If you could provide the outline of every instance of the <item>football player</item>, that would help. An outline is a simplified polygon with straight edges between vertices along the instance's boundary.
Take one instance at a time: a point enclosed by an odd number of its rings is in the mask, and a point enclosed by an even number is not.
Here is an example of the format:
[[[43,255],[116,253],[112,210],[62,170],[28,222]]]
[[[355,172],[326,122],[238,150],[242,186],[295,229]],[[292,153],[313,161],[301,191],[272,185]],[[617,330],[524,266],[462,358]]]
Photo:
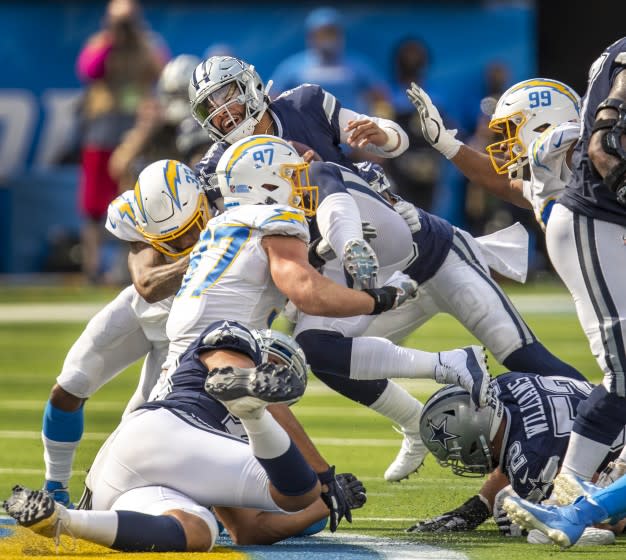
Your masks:
[[[161,371],[169,343],[164,328],[171,304],[171,299],[178,288],[188,263],[188,254],[209,217],[207,201],[192,170],[183,164],[173,160],[163,160],[149,165],[140,175],[134,191],[126,191],[109,205],[106,227],[113,235],[130,244],[129,266],[133,283],[93,317],[68,353],[44,410],[42,433],[46,471],[45,489],[51,492],[58,501],[69,505],[70,500],[67,488],[75,452],[83,433],[84,404],[97,390],[137,360],[145,357],[137,390],[128,403],[125,414],[145,402]]]
[[[82,505],[91,509],[66,509],[44,491],[31,491],[17,485],[3,507],[22,525],[39,534],[57,539],[64,533],[123,551],[210,551],[218,535],[217,514],[238,544],[268,544],[297,533],[330,514],[321,496],[337,483],[334,475],[321,481],[309,462],[320,460],[302,428],[294,439],[275,417],[294,419],[287,406],[299,400],[306,386],[307,367],[302,351],[290,338],[269,332],[254,332],[235,322],[221,321],[209,325],[180,358],[180,364],[170,377],[169,391],[162,399],[146,403],[128,415],[99,451],[87,479],[88,492]],[[353,508],[362,506],[365,500],[364,487],[350,475],[342,481]]]
[[[382,371],[391,370],[408,376],[414,365],[406,350],[385,340],[399,341],[440,311],[447,312],[457,318],[508,367],[523,371],[533,371],[540,367],[552,373],[567,372],[577,377],[578,372],[551,354],[536,338],[504,293],[490,277],[487,262],[506,275],[512,275],[502,264],[512,262],[508,254],[498,260],[484,239],[476,241],[470,234],[429,213],[419,210],[419,227],[414,229],[408,251],[401,241],[407,237],[406,229],[390,211],[389,183],[381,180],[379,190],[385,200],[368,191],[364,182],[346,169],[341,169],[340,176],[330,186],[320,187],[320,209],[337,196],[338,185],[355,199],[362,218],[384,234],[370,241],[375,252],[388,258],[395,254],[404,255],[405,262],[398,259],[393,266],[405,266],[403,270],[419,283],[420,298],[374,320],[364,332],[354,321],[330,321],[322,318],[300,317],[294,333],[307,354],[313,370],[319,378],[341,393],[391,418],[402,426],[404,438],[400,453],[384,475],[390,481],[400,480],[418,468],[425,455],[418,428],[420,406],[402,396],[395,385],[379,380]],[[312,176],[319,185],[325,180],[321,171],[337,166],[316,163],[311,166]],[[314,220],[314,228],[329,238],[333,234],[319,211]],[[323,274],[332,274],[335,279],[341,276],[340,262],[336,260],[325,265]],[[343,220],[329,221],[337,228],[344,224]],[[374,165],[367,172],[376,172]],[[362,334],[367,338],[353,338]]]
[[[621,38],[606,49],[590,68],[588,88],[583,101],[581,136],[574,153],[574,173],[552,214],[547,233],[548,246],[554,253],[552,262],[575,299],[579,319],[590,342],[591,348],[604,374],[604,383],[596,387],[585,405],[579,409],[563,466],[562,474],[582,482],[590,480],[597,468],[599,459],[623,426],[626,409],[626,382],[625,378],[626,354],[624,343],[626,332],[626,307],[620,274],[626,264],[623,239],[626,222],[626,152],[623,147],[626,125],[626,38]]]
[[[472,498],[465,504],[465,526],[455,519],[455,512],[450,512],[427,522],[417,523],[408,532],[434,531],[443,532],[473,529],[485,520],[493,512],[499,524],[511,521],[500,515],[501,505],[506,496],[516,495],[538,504],[552,493],[553,481],[563,462],[576,411],[591,394],[593,388],[581,375],[578,379],[555,376],[541,376],[531,373],[509,372],[499,376],[492,381],[494,401],[490,406],[477,410],[472,406],[467,392],[453,386],[439,390],[424,405],[421,422],[421,432],[424,443],[443,467],[451,467],[454,474],[465,476],[485,475],[497,469],[507,477],[497,487],[489,480],[483,487],[479,495]],[[594,532],[590,542],[614,542],[613,533]],[[612,444],[610,451],[612,456],[624,445],[625,437],[623,431]],[[564,483],[557,478],[554,482],[556,496],[564,493]],[[604,456],[599,462],[608,462],[609,457]],[[473,514],[473,519],[467,519],[468,514]],[[456,511],[456,517],[464,517]],[[599,541],[600,536],[608,540]]]
[[[577,418],[563,470],[588,481],[597,468],[597,460],[622,427],[625,407],[624,370],[626,355],[624,347],[626,303],[621,295],[621,279],[617,271],[622,269],[624,255],[622,238],[626,221],[624,177],[626,154],[622,147],[624,131],[624,103],[626,99],[626,39],[622,38],[607,49],[590,68],[588,89],[582,104],[580,141],[567,150],[572,153],[573,174],[562,166],[553,168],[552,183],[561,186],[561,195],[556,205],[548,201],[542,214],[552,216],[546,227],[547,246],[553,265],[574,298],[579,319],[589,340],[592,351],[605,375],[605,383],[597,387]],[[443,126],[436,110],[419,88],[408,91],[422,116],[422,126]],[[554,89],[539,90],[529,87],[526,102],[527,110],[522,116],[545,110],[550,111],[549,104]],[[566,137],[551,136],[550,142],[537,140],[530,159],[531,170],[535,161],[537,169],[542,167],[543,152],[559,151]],[[446,154],[455,162],[455,155],[468,152],[442,127]]]

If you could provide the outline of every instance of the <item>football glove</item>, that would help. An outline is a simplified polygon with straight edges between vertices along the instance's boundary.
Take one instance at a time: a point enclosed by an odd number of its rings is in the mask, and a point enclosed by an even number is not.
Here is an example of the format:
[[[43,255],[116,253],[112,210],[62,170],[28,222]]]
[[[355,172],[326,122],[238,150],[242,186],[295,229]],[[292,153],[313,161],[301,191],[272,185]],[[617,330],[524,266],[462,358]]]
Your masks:
[[[328,470],[318,474],[318,478],[321,484],[326,486],[327,490],[321,492],[321,498],[330,511],[330,531],[335,532],[342,518],[345,518],[349,523],[353,523],[349,503],[343,488],[339,483],[335,474],[335,466],[330,466]]]
[[[417,297],[418,293],[418,284],[407,275],[397,270],[389,279],[382,288],[366,289],[364,291],[374,298],[375,302],[374,308],[370,315],[376,315],[396,308],[409,299]]]
[[[407,96],[416,109],[419,117],[421,130],[424,138],[430,145],[441,153],[449,160],[456,155],[463,143],[455,137],[458,131],[455,129],[449,130],[445,128],[443,121],[438,110],[435,106],[426,92],[413,82],[410,88],[406,90]]]
[[[394,205],[394,209],[398,212],[410,228],[411,233],[415,233],[421,230],[421,224],[419,212],[415,206],[409,202],[402,199],[399,199]]]
[[[343,473],[335,475],[336,480],[342,489],[347,502],[350,509],[358,509],[364,506],[367,500],[366,489],[361,481],[355,477],[352,473]]]
[[[503,536],[510,537],[517,537],[527,535],[527,531],[525,530],[519,525],[511,521],[506,512],[502,507],[506,497],[513,496],[517,496],[510,484],[497,493],[494,500],[493,511],[493,516],[500,532]]]
[[[419,522],[408,528],[406,532],[433,532],[440,533],[472,531],[486,521],[490,515],[489,509],[479,495],[475,495],[460,506],[451,511],[427,520]]]

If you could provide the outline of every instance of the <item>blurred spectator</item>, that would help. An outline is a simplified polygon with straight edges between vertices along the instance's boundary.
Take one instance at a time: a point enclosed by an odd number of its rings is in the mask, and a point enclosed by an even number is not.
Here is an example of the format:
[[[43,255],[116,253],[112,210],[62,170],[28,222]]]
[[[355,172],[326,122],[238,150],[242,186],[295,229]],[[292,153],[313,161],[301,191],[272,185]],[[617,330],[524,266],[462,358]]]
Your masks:
[[[81,175],[79,189],[79,207],[85,218],[82,234],[83,271],[91,283],[100,281],[100,250],[104,229],[102,225],[109,202],[118,195],[118,183],[109,175],[108,166],[110,157],[125,131],[132,127],[139,104],[151,91],[169,54],[162,40],[148,29],[142,18],[140,4],[134,0],[110,0],[107,7],[102,29],[90,37],[78,58],[77,71],[80,79],[86,84],[81,117]]]
[[[307,49],[288,58],[277,67],[273,75],[274,87],[272,92],[274,96],[304,83],[310,83],[319,85],[339,99],[345,107],[360,113],[371,114],[378,116],[387,116],[378,104],[388,105],[388,94],[386,85],[373,69],[372,65],[359,56],[345,51],[345,35],[341,16],[335,8],[325,7],[312,11],[305,20],[305,27],[307,39]]]
[[[441,101],[431,87],[425,83],[430,57],[428,47],[418,38],[407,38],[400,41],[394,49],[392,58],[393,78],[391,88],[392,119],[400,125],[408,134],[411,147],[398,157],[385,161],[385,168],[396,192],[403,198],[427,210],[431,209],[434,190],[440,178],[442,164],[444,160],[423,137],[418,117],[406,94],[406,90],[414,82],[431,92],[438,105]]]
[[[177,144],[179,128],[185,119],[191,119],[188,91],[189,81],[197,65],[201,62],[198,57],[188,54],[182,54],[171,60],[164,68],[157,83],[156,98],[145,98],[140,105],[134,127],[125,134],[122,141],[112,154],[109,165],[109,171],[112,178],[119,183],[121,190],[132,189],[140,172],[149,164],[160,159],[175,159],[181,161],[186,160]],[[210,141],[207,133],[198,125],[196,129],[186,130],[189,135],[202,131],[205,152]],[[190,147],[185,145],[185,151],[189,151]]]

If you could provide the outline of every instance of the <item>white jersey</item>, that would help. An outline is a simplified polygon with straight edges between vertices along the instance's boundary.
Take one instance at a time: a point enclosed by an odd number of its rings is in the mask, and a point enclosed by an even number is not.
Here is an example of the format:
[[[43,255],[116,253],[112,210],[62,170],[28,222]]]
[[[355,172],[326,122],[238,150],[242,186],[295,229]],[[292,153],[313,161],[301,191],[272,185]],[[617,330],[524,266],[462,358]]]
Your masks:
[[[567,164],[566,157],[569,149],[578,139],[580,132],[580,123],[566,122],[547,129],[530,144],[528,148],[531,180],[523,182],[523,197],[532,204],[536,219],[544,230],[553,204],[563,193],[572,173]]]
[[[127,190],[110,203],[105,228],[122,241],[147,243],[145,237],[137,230],[135,217],[131,201],[134,196],[133,190]],[[148,336],[152,340],[166,340],[165,327],[173,300],[173,296],[151,304],[146,301],[137,293],[132,302],[132,308]]]
[[[134,197],[134,190],[127,190],[116,198],[109,204],[105,226],[107,230],[120,240],[128,242],[138,242],[147,243],[146,239],[137,229],[135,216],[131,202]]]
[[[291,207],[279,205],[246,205],[233,208],[210,220],[190,256],[190,263],[179,291],[175,298],[167,324],[167,333],[170,343],[168,363],[172,363],[202,332],[213,321],[232,320],[254,329],[267,328],[285,305],[286,299],[274,284],[270,274],[267,255],[261,244],[263,237],[273,235],[294,236],[308,243],[310,238],[308,225],[303,213]]]

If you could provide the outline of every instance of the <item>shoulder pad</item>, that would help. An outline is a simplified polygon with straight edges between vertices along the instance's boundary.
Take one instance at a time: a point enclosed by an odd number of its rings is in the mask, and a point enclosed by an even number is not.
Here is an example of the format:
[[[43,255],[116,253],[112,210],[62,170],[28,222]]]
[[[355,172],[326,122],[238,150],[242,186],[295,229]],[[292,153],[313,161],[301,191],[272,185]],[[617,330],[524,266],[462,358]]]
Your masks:
[[[120,195],[109,204],[105,226],[108,231],[121,240],[133,242],[135,241],[146,242],[145,238],[136,230],[136,221],[132,203],[134,195],[132,189]]]
[[[308,243],[310,239],[308,223],[302,211],[288,206],[278,205],[245,205],[230,209],[221,216],[222,220],[238,222],[260,231],[262,235],[278,235],[295,236]]]

